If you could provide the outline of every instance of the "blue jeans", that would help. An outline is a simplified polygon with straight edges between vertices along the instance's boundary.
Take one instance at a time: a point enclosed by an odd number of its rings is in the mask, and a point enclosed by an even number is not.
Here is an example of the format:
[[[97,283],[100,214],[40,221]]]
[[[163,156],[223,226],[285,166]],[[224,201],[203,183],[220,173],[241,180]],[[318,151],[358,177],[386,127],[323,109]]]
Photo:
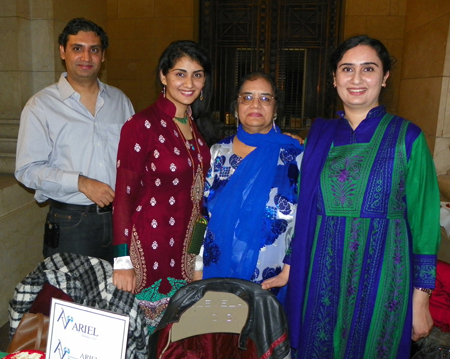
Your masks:
[[[43,248],[43,254],[45,258],[56,253],[74,253],[103,259],[112,263],[113,259],[113,255],[112,244],[113,240],[112,221],[112,212],[103,213],[75,211],[63,209],[55,208],[51,206],[47,215],[47,221],[59,225],[59,244],[57,248],[50,247],[44,243]]]

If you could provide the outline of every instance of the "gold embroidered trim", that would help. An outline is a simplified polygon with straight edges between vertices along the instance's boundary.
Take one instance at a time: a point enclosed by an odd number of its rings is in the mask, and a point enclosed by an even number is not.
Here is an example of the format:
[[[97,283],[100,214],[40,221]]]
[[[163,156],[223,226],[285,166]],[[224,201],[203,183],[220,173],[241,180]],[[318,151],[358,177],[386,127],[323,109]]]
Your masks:
[[[146,283],[147,277],[147,269],[145,261],[144,252],[140,241],[139,236],[134,225],[133,225],[131,241],[130,242],[130,256],[136,275],[136,286],[135,293],[139,293],[141,291],[145,288],[144,283]]]
[[[199,215],[201,214],[200,209],[200,204],[202,200],[203,194],[204,184],[203,171],[201,166],[198,166],[193,182],[191,189],[191,198],[193,205],[191,216],[187,228],[185,238],[183,244],[182,272],[183,279],[187,281],[188,283],[192,282],[194,273],[196,255],[187,252],[192,236],[194,226]]]

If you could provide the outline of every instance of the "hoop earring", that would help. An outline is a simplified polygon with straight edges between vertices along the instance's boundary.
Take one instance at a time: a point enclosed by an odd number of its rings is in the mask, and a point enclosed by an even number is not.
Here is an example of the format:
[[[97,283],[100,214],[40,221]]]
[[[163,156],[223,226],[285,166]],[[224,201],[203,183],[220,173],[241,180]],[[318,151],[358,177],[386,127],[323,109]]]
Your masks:
[[[235,111],[234,116],[236,120],[236,128],[240,127],[239,126],[239,119],[237,111]]]
[[[164,98],[166,98],[166,87],[164,84],[163,87],[162,93]]]
[[[203,88],[201,91],[200,97],[200,101],[203,101],[204,99],[203,92]]]
[[[272,126],[275,131],[276,133],[277,131],[275,122],[277,118],[276,114],[275,117],[273,119],[273,126]]]

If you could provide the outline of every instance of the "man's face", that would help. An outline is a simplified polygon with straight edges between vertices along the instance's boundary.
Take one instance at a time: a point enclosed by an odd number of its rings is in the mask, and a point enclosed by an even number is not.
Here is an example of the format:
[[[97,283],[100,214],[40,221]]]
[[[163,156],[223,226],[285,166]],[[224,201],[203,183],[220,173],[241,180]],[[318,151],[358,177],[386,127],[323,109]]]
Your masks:
[[[101,63],[105,60],[105,54],[102,48],[100,37],[93,32],[87,32],[81,31],[74,35],[69,35],[67,43],[65,48],[60,45],[60,56],[65,62],[69,81],[84,82],[87,80],[96,80],[101,67]]]

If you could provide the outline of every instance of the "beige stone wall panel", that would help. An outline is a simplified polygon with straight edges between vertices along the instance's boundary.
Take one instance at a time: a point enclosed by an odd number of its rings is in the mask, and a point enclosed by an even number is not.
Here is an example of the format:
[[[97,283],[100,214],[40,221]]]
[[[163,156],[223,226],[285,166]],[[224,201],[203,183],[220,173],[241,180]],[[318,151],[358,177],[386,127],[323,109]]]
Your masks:
[[[367,33],[367,17],[365,16],[353,15],[351,16],[347,16],[346,15],[345,20],[344,39],[354,36]]]
[[[154,16],[154,0],[118,0],[118,9],[117,18],[150,18]]]
[[[401,40],[388,40],[382,39],[390,54],[394,58],[395,63],[394,63],[390,72],[390,75],[387,81],[387,86],[383,95],[382,103],[385,103],[387,107],[389,112],[394,113],[398,113],[399,91],[401,81],[402,71],[403,41]]]
[[[118,40],[124,40],[126,39],[131,40],[136,39],[136,21],[133,19],[108,19],[108,35],[111,39]]]
[[[108,59],[108,81],[115,80],[138,80],[137,71],[137,60],[124,60]]]
[[[15,118],[19,119],[22,109],[31,96],[38,92],[49,85],[55,82],[57,77],[59,80],[60,72],[38,72],[24,71],[19,73],[19,77],[20,91],[18,94],[20,103],[19,107],[14,117]]]
[[[0,17],[0,43],[5,51],[0,51],[0,67],[1,71],[15,71],[19,70],[19,59],[18,55],[19,49],[19,20],[15,17]]]
[[[30,68],[34,71],[54,71],[56,63],[61,64],[61,69],[63,69],[62,62],[59,55],[59,45],[58,45],[54,35],[55,32],[53,20],[35,20],[30,22],[31,43],[28,49],[24,49],[23,58],[23,62],[27,61],[27,59],[31,59],[32,63]]]
[[[17,4],[16,0],[2,0],[1,5],[1,17],[9,17],[16,16],[17,14]]]
[[[399,110],[399,114],[415,123],[429,136],[435,137],[437,127],[437,123],[436,119],[438,118],[441,97],[442,77],[434,77],[431,78],[403,79],[400,87]]]
[[[185,40],[196,40],[194,37],[194,30],[193,21],[192,17],[177,17],[179,18],[175,18],[174,25],[174,37],[178,39]]]
[[[53,14],[52,18],[62,21],[64,25],[70,20],[76,17],[83,17],[94,22],[100,26],[106,31],[107,29],[106,7],[107,1],[105,0],[64,0],[66,1],[58,0],[53,0]]]
[[[155,6],[155,17],[192,17],[194,14],[193,4],[193,0],[183,0],[182,4],[179,0],[154,0]]]
[[[6,72],[0,72],[0,84],[3,84],[0,87],[0,119],[17,119],[22,109],[22,105],[20,95],[20,73],[17,71],[10,71]]]
[[[390,15],[391,5],[391,0],[375,0],[371,1],[351,0],[346,0],[345,5],[346,15],[361,15],[365,16],[369,15],[373,16],[374,15]]]
[[[450,77],[442,77],[441,97],[437,121],[436,138],[436,143],[434,153],[434,159],[438,175],[446,174],[450,167],[449,159],[450,157],[450,89]]]
[[[150,56],[141,57],[141,60],[137,64],[138,78],[142,80],[147,81],[152,83],[152,85],[155,84],[156,76],[156,72],[158,64],[158,57],[149,55]],[[154,44],[156,40],[152,40],[148,42]],[[150,49],[155,46],[153,44]]]
[[[0,218],[0,245],[2,249],[0,252],[0,283],[2,283],[0,290],[0,322],[2,326],[8,319],[8,302],[13,297],[15,286],[44,259],[42,253],[42,241],[45,218],[48,208],[38,206],[32,199],[30,195],[32,202],[18,210]]]
[[[409,31],[416,28],[428,23],[440,17],[444,14],[448,14],[450,11],[450,0],[408,0],[407,5],[407,15],[405,31]]]
[[[165,39],[170,38],[171,40],[174,36],[174,18],[170,17],[154,17],[150,19],[138,19],[136,23],[137,33],[142,35],[142,39]]]
[[[155,58],[156,56],[156,61],[159,61],[159,58],[163,52],[169,45],[171,43],[174,41],[179,40],[172,37],[173,38],[156,38],[154,41],[155,46],[154,50]]]
[[[449,167],[448,159],[450,158],[450,138],[439,138],[439,137],[435,139],[435,148],[434,146],[433,156],[437,174],[438,176],[447,174]]]
[[[444,64],[443,75],[447,77],[450,77],[450,24],[449,24],[447,37],[445,49],[445,57]]]
[[[450,77],[443,77],[442,80],[441,95],[441,99],[439,108],[438,121],[436,133],[436,136],[441,137],[445,137],[450,138]]]
[[[431,77],[442,76],[443,74],[445,58],[449,33],[450,14],[446,14],[428,23],[406,32],[405,36],[404,53],[404,58],[409,60],[404,62],[403,70],[403,78]]]
[[[110,46],[107,52],[107,57],[109,61],[113,59],[116,60],[132,60],[138,58],[137,54],[140,50],[140,43],[143,42],[136,39],[115,39],[110,41]]]
[[[405,16],[406,14],[407,4],[407,0],[391,0],[390,7],[390,15],[396,15]]]
[[[405,20],[405,16],[367,16],[366,28],[367,32],[372,37],[379,39],[403,39],[404,34]]]
[[[108,19],[114,18],[118,18],[118,4],[119,0],[107,0],[106,14]],[[109,23],[108,24],[109,26]]]
[[[18,17],[17,19],[18,23],[18,31],[17,36],[18,46],[17,50],[18,50],[17,56],[18,58],[17,68],[21,71],[28,71],[33,68],[33,59],[34,53],[32,37],[33,29],[32,31],[31,21],[27,19]],[[42,46],[47,49],[45,42]]]
[[[23,13],[28,13],[28,18],[35,19],[49,19],[53,18],[54,14],[54,10],[53,3],[56,0],[18,0],[18,11],[23,11]],[[19,10],[19,2],[22,3]],[[20,14],[17,15],[21,16]]]

